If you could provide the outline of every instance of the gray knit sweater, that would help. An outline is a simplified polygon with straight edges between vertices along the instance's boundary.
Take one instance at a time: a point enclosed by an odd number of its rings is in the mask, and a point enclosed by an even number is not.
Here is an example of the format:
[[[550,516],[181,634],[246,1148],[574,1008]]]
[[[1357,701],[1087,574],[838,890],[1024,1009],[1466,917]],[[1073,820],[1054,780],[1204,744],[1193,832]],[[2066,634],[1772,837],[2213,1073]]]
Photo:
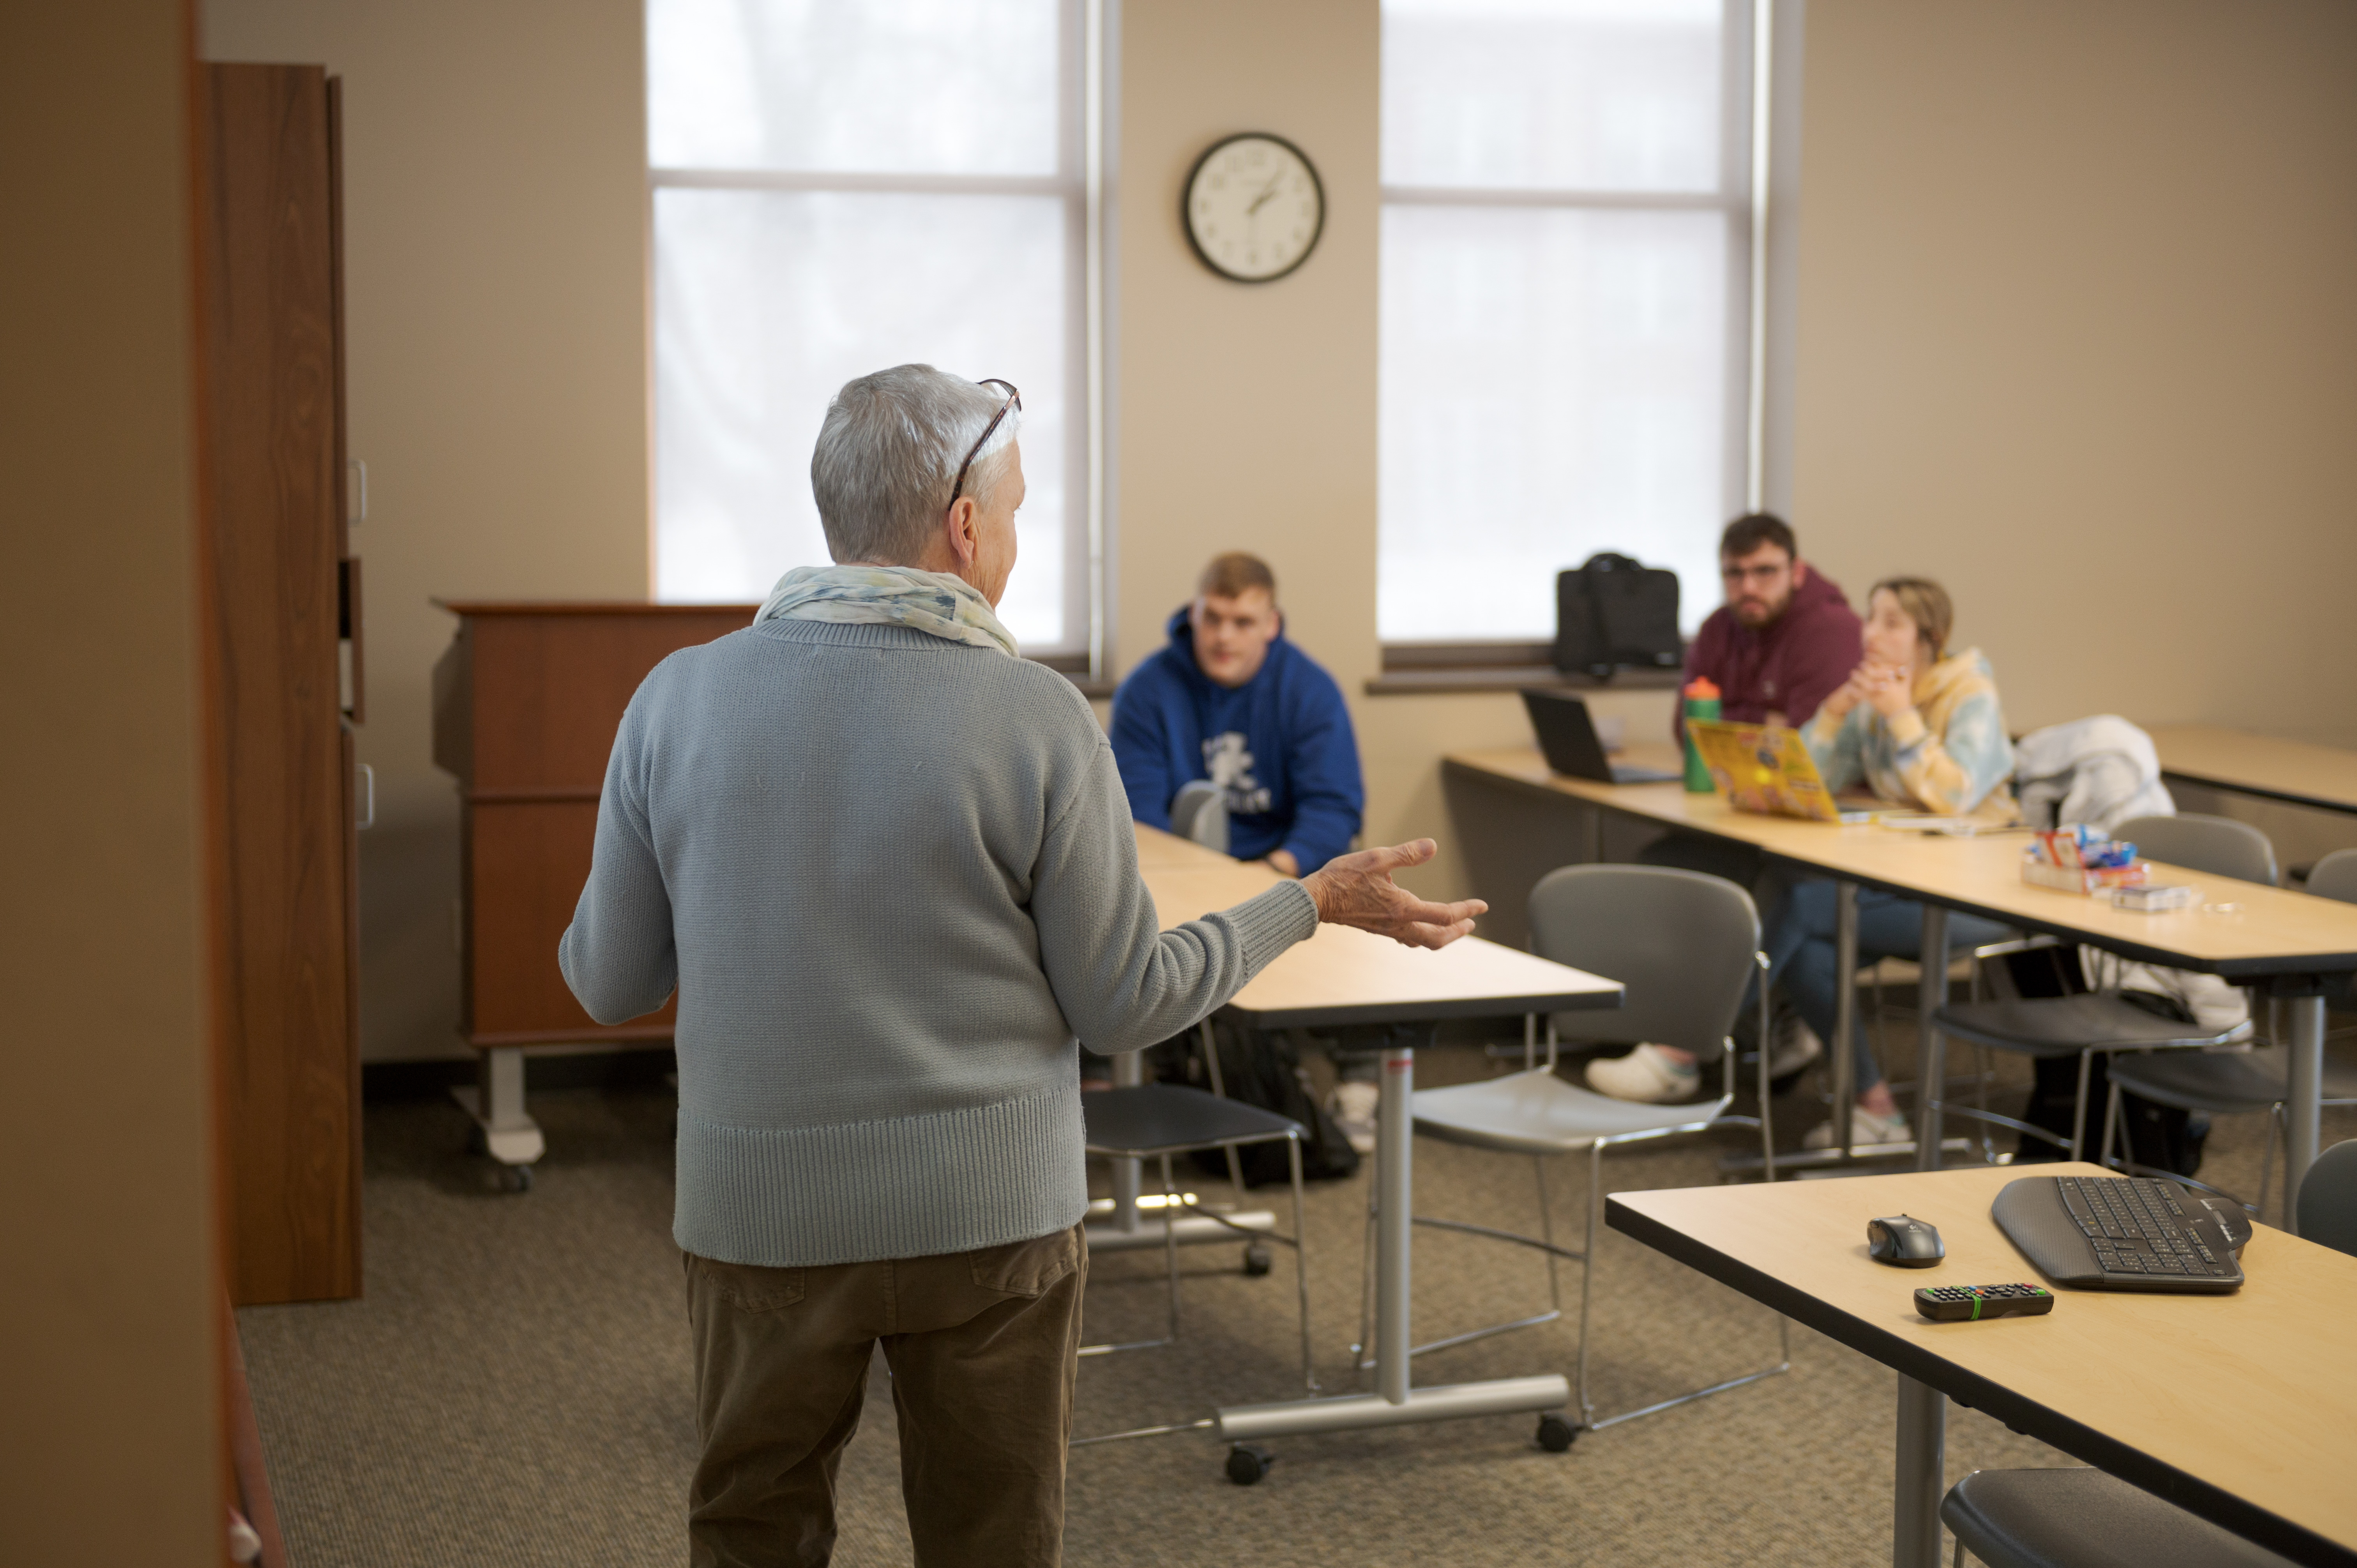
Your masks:
[[[1125,800],[1106,738],[1079,693],[1047,668],[897,626],[775,619],[668,658],[641,684],[622,720],[605,779],[592,869],[558,954],[566,983],[594,1018],[611,1024],[654,1011],[677,986],[680,1097],[674,1236],[683,1250],[727,1262],[794,1267],[960,1251],[1046,1234],[1078,1222],[1086,1209],[1077,1041],[1102,1054],[1125,1053],[1175,1036],[1226,1001],[1272,958],[1315,929],[1316,906],[1297,882],[1162,934],[1138,872]]]

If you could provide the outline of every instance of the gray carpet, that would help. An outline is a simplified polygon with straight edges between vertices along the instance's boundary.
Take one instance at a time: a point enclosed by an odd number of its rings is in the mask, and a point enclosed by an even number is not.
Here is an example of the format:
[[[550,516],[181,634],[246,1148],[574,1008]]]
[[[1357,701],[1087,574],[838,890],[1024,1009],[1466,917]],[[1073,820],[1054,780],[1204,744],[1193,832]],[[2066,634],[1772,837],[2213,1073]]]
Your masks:
[[[496,1193],[455,1106],[418,1101],[371,1106],[367,1118],[367,1298],[357,1303],[247,1309],[239,1317],[280,1514],[298,1568],[625,1564],[684,1561],[683,1502],[694,1442],[678,1253],[669,1240],[672,1101],[664,1092],[569,1090],[534,1097],[552,1151],[528,1197]],[[1542,1452],[1526,1416],[1283,1441],[1267,1480],[1242,1489],[1221,1478],[1222,1447],[1197,1434],[1083,1449],[1071,1461],[1066,1558],[1074,1565],[1351,1563],[1660,1564],[1888,1563],[1893,1374],[1827,1340],[1795,1329],[1792,1374]],[[1216,1404],[1289,1396],[1295,1355],[1291,1255],[1261,1280],[1241,1275],[1236,1248],[1187,1251],[1185,1345],[1083,1363],[1077,1421],[1089,1433],[1200,1415]],[[1774,1319],[1761,1308],[1621,1237],[1601,1246],[1594,1349],[1601,1408],[1615,1410],[1738,1373],[1772,1357]],[[1544,1275],[1531,1253],[1420,1230],[1415,1309],[1419,1339],[1537,1310]],[[1329,1390],[1349,1386],[1365,1197],[1364,1177],[1313,1190],[1309,1250],[1319,1371]],[[880,1378],[842,1472],[840,1564],[907,1563],[888,1403]],[[1528,1164],[1426,1143],[1418,1144],[1418,1210],[1519,1228],[1534,1219]],[[1158,1253],[1098,1259],[1088,1302],[1092,1338],[1150,1337],[1161,1321]],[[1423,1358],[1418,1380],[1442,1381],[1571,1368],[1577,1344],[1560,1325]],[[1949,1471],[2067,1462],[1979,1414],[1954,1411],[1949,1426]],[[1727,1142],[1694,1141],[1608,1162],[1616,1189],[1703,1184]],[[2203,1177],[2255,1192],[2263,1123],[2251,1117],[2218,1123]],[[1426,1052],[1419,1079],[1432,1085],[1487,1071],[1478,1049]],[[1822,1112],[1813,1078],[1781,1102],[1790,1143]],[[1582,1214],[1581,1171],[1566,1162],[1552,1187],[1558,1217]],[[2357,1112],[2328,1111],[2326,1141],[2357,1135]]]

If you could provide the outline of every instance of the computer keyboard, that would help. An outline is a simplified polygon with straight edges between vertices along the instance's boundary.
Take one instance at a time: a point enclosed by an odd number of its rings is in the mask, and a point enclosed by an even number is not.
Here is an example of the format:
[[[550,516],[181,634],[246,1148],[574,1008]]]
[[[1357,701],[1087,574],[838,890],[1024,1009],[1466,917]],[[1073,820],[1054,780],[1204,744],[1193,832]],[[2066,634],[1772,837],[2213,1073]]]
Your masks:
[[[2243,1283],[2238,1251],[2250,1233],[2246,1218],[2201,1199],[2177,1183],[2149,1178],[2035,1176],[2008,1183],[1993,1204],[1992,1219],[2039,1271],[2058,1283],[2082,1288],[2212,1294],[2232,1292]]]

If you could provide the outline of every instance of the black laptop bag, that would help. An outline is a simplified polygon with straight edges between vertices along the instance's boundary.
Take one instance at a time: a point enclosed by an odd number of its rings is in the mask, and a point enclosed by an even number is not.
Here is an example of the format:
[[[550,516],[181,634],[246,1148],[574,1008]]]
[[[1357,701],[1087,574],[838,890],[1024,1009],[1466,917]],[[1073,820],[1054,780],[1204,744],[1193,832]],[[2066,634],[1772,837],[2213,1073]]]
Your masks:
[[[1556,579],[1557,632],[1554,653],[1554,667],[1565,673],[1582,673],[1606,681],[1621,666],[1676,669],[1683,663],[1683,646],[1679,629],[1679,583],[1674,571],[1645,566],[1630,556],[1599,552],[1578,568],[1561,572]]]

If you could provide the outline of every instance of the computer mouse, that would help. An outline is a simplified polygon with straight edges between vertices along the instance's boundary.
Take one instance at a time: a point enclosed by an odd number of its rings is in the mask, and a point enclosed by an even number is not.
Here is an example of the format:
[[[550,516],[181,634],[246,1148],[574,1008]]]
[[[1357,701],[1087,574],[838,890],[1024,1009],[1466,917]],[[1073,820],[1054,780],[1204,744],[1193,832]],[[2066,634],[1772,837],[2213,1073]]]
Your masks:
[[[2236,1201],[2208,1195],[2196,1194],[2189,1189],[2182,1189],[2188,1216],[2197,1220],[2206,1218],[2215,1223],[2224,1237],[2228,1250],[2238,1258],[2253,1234],[2253,1224],[2248,1212]]]
[[[1920,1268],[1936,1265],[1944,1256],[1944,1249],[1937,1230],[1929,1222],[1903,1215],[1871,1219],[1867,1228],[1869,1255],[1878,1262],[1902,1267]]]

